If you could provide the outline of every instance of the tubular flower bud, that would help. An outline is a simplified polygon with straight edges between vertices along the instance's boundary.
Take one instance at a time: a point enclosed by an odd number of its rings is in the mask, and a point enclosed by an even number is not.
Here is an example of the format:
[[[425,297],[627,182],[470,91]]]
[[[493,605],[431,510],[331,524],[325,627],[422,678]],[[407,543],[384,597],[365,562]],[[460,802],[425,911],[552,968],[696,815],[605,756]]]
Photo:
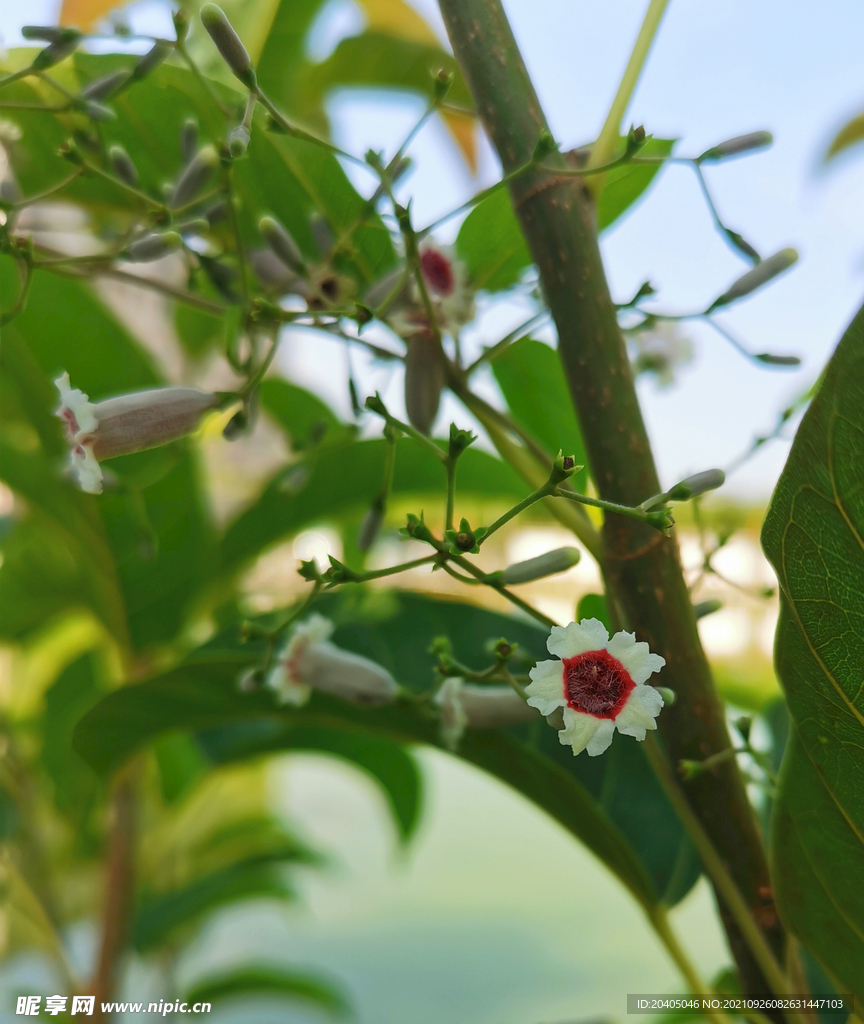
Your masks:
[[[502,580],[505,585],[510,585],[526,583],[549,576],[565,572],[573,566],[577,564],[581,556],[579,549],[572,547],[564,547],[547,552],[542,555],[508,566],[502,573]]]
[[[212,3],[207,3],[202,8],[200,13],[201,21],[232,73],[248,88],[254,89],[256,85],[256,76],[249,54],[221,8]]]
[[[259,220],[259,231],[277,257],[290,269],[301,276],[306,270],[305,260],[299,248],[290,233],[274,217],[266,216]]]
[[[98,494],[102,492],[103,473],[99,464],[102,460],[167,444],[194,431],[205,413],[217,407],[220,401],[216,395],[187,387],[170,387],[134,392],[91,404],[87,395],[71,386],[68,372],[54,381],[60,393],[60,406],[55,413],[64,422],[71,455],[71,467],[81,489],[88,493]]]
[[[180,149],[184,160],[188,163],[193,159],[198,150],[198,123],[196,119],[192,118],[187,118],[181,127],[180,138]]]
[[[125,69],[121,69],[95,80],[85,87],[81,92],[81,96],[89,100],[101,101],[108,98],[120,89],[130,79],[130,72]]]
[[[195,198],[204,186],[219,162],[219,156],[214,146],[204,146],[186,166],[176,183],[169,198],[169,206],[175,208],[183,206]]]
[[[44,41],[51,44],[71,41],[78,42],[82,37],[82,33],[77,28],[71,27],[24,25],[21,30],[22,37],[26,39]]]
[[[698,157],[698,162],[715,161],[770,146],[773,142],[773,135],[767,131],[760,131],[731,138],[707,150]]]
[[[131,78],[134,82],[144,78],[164,61],[165,61],[171,52],[171,47],[158,41],[150,50],[139,59],[133,67],[131,73]]]
[[[720,469],[712,469],[689,476],[672,487],[668,493],[668,499],[675,501],[684,501],[720,487],[725,483],[725,473]]]
[[[781,273],[790,268],[798,260],[798,252],[793,248],[785,248],[772,256],[765,259],[739,278],[720,296],[715,300],[710,309],[726,305],[753,292]]]
[[[586,748],[590,757],[603,753],[611,743],[616,727],[620,733],[644,740],[647,731],[656,729],[656,718],[664,704],[663,696],[654,687],[646,685],[647,678],[665,665],[665,659],[649,651],[647,643],[635,641],[635,634],[620,631],[610,640],[607,630],[599,620],[591,618],[563,627],[554,626],[547,641],[548,651],[560,659],[540,662],[530,671],[531,683],[525,688],[529,704],[546,717],[562,708],[564,728],[559,731],[559,742],[572,747],[574,755]]]
[[[232,159],[238,159],[244,156],[248,148],[250,140],[250,130],[244,125],[238,125],[229,132],[227,142],[229,153]]]
[[[389,673],[375,662],[339,648],[329,641],[335,625],[318,614],[312,614],[306,621],[295,626],[267,676],[265,685],[274,690],[280,703],[301,706],[307,702],[313,690],[328,693],[357,704],[382,704],[394,700],[398,693],[398,685]]]
[[[52,42],[34,58],[31,67],[35,71],[45,70],[56,65],[73,53],[79,44],[81,36],[72,35]]]
[[[164,257],[182,247],[182,236],[176,232],[170,231],[162,233],[151,233],[133,241],[128,248],[128,259],[132,262],[151,262]]]
[[[406,339],[407,349],[405,361],[405,404],[409,422],[420,432],[428,435],[435,421],[445,380],[445,370],[439,341],[429,329],[422,329]]]
[[[125,149],[120,144],[114,144],[109,149],[109,159],[116,175],[127,184],[133,187],[137,186],[139,182],[139,178],[137,169]]]
[[[510,686],[466,684],[459,676],[446,678],[434,699],[440,713],[442,742],[451,750],[455,750],[466,728],[489,729],[535,721],[536,713]]]

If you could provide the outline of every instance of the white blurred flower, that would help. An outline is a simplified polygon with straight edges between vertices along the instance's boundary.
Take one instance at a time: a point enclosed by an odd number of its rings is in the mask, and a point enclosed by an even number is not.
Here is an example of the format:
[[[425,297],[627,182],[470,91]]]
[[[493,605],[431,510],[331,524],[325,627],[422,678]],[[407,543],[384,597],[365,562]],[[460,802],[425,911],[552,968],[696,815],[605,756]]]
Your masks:
[[[497,728],[536,720],[536,712],[509,686],[467,684],[460,677],[447,677],[434,698],[440,714],[442,742],[451,750],[455,750],[466,728]]]
[[[101,494],[103,475],[99,461],[167,444],[190,433],[196,428],[205,413],[219,405],[219,398],[213,394],[188,387],[169,387],[133,392],[92,404],[85,393],[71,386],[69,375],[65,372],[54,381],[60,394],[60,405],[55,414],[64,422],[70,450],[71,467],[81,489],[88,493]]]
[[[437,324],[442,332],[452,334],[474,317],[474,290],[470,285],[464,265],[456,256],[451,247],[440,247],[428,239],[422,242],[419,249],[419,263],[424,282],[434,310]],[[403,339],[430,332],[430,325],[417,282],[412,278],[403,295],[399,296],[385,317],[392,328]]]
[[[668,321],[658,321],[649,329],[634,332],[632,336],[636,349],[633,362],[635,374],[652,373],[661,387],[668,387],[674,383],[676,370],[693,359],[693,347],[691,341],[683,334],[676,323]]]
[[[314,613],[304,622],[294,626],[286,643],[279,653],[266,678],[266,685],[275,691],[280,703],[301,706],[307,702],[313,690],[328,693],[359,704],[379,704],[391,701],[397,696],[399,687],[388,671],[373,661],[341,649],[329,641],[335,627],[331,621]]]
[[[529,704],[546,717],[559,708],[563,709],[564,728],[558,733],[560,742],[571,746],[575,755],[586,749],[591,757],[603,753],[611,743],[614,731],[643,740],[647,731],[656,729],[656,718],[665,701],[654,687],[645,685],[647,678],[665,665],[665,659],[650,652],[647,643],[635,641],[635,634],[620,631],[610,640],[606,629],[598,619],[585,619],[580,623],[572,622],[566,627],[553,626],[546,646],[550,653],[561,659],[540,662],[530,671],[531,683],[525,688]]]

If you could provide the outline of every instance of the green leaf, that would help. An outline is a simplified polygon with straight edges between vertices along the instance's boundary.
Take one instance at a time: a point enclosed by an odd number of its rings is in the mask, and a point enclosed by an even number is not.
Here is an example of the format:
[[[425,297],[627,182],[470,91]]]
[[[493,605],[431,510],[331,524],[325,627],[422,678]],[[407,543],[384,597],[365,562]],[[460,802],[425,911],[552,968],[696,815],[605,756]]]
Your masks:
[[[577,465],[586,465],[587,457],[578,422],[557,352],[547,344],[527,337],[507,347],[491,364],[497,381],[516,420],[532,434],[553,458],[562,450],[565,455],[574,455]],[[578,491],[584,490],[588,477],[587,469],[572,477],[573,487]]]
[[[279,863],[291,856],[277,853],[267,858],[256,857],[236,863],[206,875],[179,889],[160,894],[145,892],[141,894],[132,927],[132,943],[137,952],[147,952],[192,930],[200,924],[203,917],[231,903],[254,898],[269,898],[292,902],[296,895],[278,867]]]
[[[230,523],[223,538],[220,563],[222,573],[232,573],[269,546],[315,522],[342,522],[354,516],[358,523],[382,485],[388,441],[376,438],[326,450],[277,474],[255,504]],[[392,494],[402,497],[415,496],[418,501],[428,501],[431,494],[434,505],[443,503],[443,469],[435,456],[408,439],[398,441]],[[468,449],[460,459],[459,494],[497,498],[510,503],[525,496],[525,484],[507,465],[482,451]]]
[[[465,262],[474,285],[479,289],[495,292],[510,288],[518,282],[524,269],[533,262],[512,207],[509,195],[503,187],[478,204],[466,217],[457,236],[456,247],[459,257]],[[636,202],[649,187],[663,164],[626,164],[608,172],[597,210],[598,227],[601,232],[609,227]],[[671,154],[675,141],[651,138],[640,152],[640,156],[663,157]]]
[[[576,758],[562,747],[553,731],[539,717],[536,725],[510,732],[468,731],[458,754],[511,785],[567,828],[609,866],[644,906],[677,901],[689,890],[699,873],[689,842],[636,744],[620,736],[604,758]],[[185,665],[140,684],[115,692],[81,720],[76,731],[76,746],[99,773],[119,766],[133,751],[168,729],[212,730],[243,721],[257,724],[261,750],[268,750],[278,732],[271,723],[357,732],[401,743],[439,743],[436,721],[408,701],[378,708],[360,707],[317,693],[302,710],[277,706],[268,690],[242,695],[236,688],[237,673],[264,653],[241,643],[236,632],[216,639]],[[457,658],[478,669],[488,660],[478,653],[486,639],[504,637],[520,646],[528,663],[545,656],[545,633],[522,621],[463,604],[403,593],[366,598],[354,588],[347,596],[333,595],[316,606],[338,624],[333,641],[346,649],[376,659],[409,688],[428,691],[434,677],[434,662],[427,651],[434,636],[450,636]],[[255,743],[247,736],[248,753]]]
[[[830,144],[825,154],[824,160],[826,164],[851,146],[859,144],[864,140],[864,110],[845,124],[837,133]]]
[[[310,392],[285,380],[270,377],[261,383],[259,393],[261,405],[286,432],[295,451],[318,447],[322,443],[328,446],[347,442],[356,435],[356,427],[343,424],[324,402]]]
[[[264,720],[238,724],[202,732],[198,738],[202,748],[212,763],[219,764],[267,752],[304,750],[329,754],[344,760],[361,769],[378,784],[389,806],[403,843],[410,839],[419,823],[422,810],[422,778],[416,761],[402,746],[379,736],[302,724],[293,724]]]
[[[864,790],[858,782],[864,765],[864,705],[860,666],[864,665],[864,497],[860,472],[864,459],[864,309],[845,334],[828,365],[823,381],[801,424],[766,515],[762,535],[763,546],[779,577],[781,608],[775,651],[776,669],[785,692],[794,727],[785,762],[776,808],[774,856],[778,906],[787,926],[799,936],[844,989],[864,998],[864,907],[854,875],[864,860]]]
[[[175,305],[174,318],[174,327],[183,348],[192,359],[200,359],[221,341],[225,329],[223,319],[178,301]]]
[[[465,264],[472,282],[477,289],[496,292],[510,288],[518,282],[524,269],[533,262],[513,211],[509,195],[503,187],[479,203],[466,217],[456,238],[456,250],[459,257]]]
[[[191,1005],[197,1002],[217,1003],[236,997],[264,997],[281,996],[287,999],[310,1003],[317,1008],[335,1016],[345,1016],[350,1014],[350,1005],[346,998],[332,982],[308,974],[291,971],[276,966],[262,965],[251,965],[201,979],[182,998]]]
[[[623,165],[608,172],[597,210],[598,227],[601,232],[607,229],[629,209],[648,189],[663,164],[642,164],[632,163]],[[650,157],[657,158],[671,155],[676,140],[655,138],[651,137],[639,152],[639,157]]]
[[[159,773],[160,787],[163,799],[168,805],[182,798],[201,776],[207,767],[207,762],[198,744],[184,733],[164,734],[155,740],[153,746]]]

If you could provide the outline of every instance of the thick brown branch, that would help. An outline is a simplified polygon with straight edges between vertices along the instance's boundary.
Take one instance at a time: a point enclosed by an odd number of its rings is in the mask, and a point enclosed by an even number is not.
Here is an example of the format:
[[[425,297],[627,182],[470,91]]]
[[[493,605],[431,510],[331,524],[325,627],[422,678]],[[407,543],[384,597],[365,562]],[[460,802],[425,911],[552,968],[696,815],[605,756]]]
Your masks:
[[[510,184],[511,198],[542,280],[543,290],[558,329],[560,355],[580,421],[595,481],[603,499],[633,506],[661,490],[637,398],[625,346],[609,291],[598,247],[594,208],[590,195],[578,178],[563,178],[540,170],[517,176]],[[675,539],[658,539],[648,526],[610,515],[605,522],[606,570],[629,626],[667,660],[661,681],[676,692],[679,700],[660,717],[663,738],[673,764],[682,758],[701,760],[730,746],[724,715],[699,638]],[[505,174],[529,161],[546,122],[499,0],[439,0],[450,38],[486,129],[499,154]],[[774,908],[763,844],[737,766],[729,761],[686,787],[688,799],[774,949],[780,954],[784,937]],[[745,992],[766,992],[768,988],[737,927],[720,900],[723,919]],[[551,167],[563,157],[546,159]]]

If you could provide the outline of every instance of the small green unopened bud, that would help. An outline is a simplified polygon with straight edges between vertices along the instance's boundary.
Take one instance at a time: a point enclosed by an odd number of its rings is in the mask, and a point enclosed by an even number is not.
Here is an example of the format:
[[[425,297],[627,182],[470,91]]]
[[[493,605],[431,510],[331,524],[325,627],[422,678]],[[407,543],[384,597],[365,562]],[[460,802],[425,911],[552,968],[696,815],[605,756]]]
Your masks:
[[[445,370],[440,343],[429,330],[421,330],[406,340],[407,350],[405,361],[404,395],[406,409],[409,421],[421,434],[429,435],[438,412],[441,394],[445,383]]]
[[[232,73],[245,85],[252,90],[256,87],[256,76],[248,52],[224,13],[218,6],[212,3],[207,3],[202,8],[200,14],[201,21]]]
[[[753,358],[765,364],[771,365],[790,366],[799,366],[801,363],[801,358],[793,355],[786,355],[767,353],[757,353]]]
[[[260,689],[264,683],[264,675],[261,667],[247,669],[241,673],[237,680],[237,689],[242,693],[252,693]]]
[[[175,30],[175,34],[177,42],[182,44],[185,40],[189,30],[189,21],[188,16],[184,10],[175,10],[172,14],[172,20]]]
[[[665,706],[670,706],[676,704],[677,696],[674,690],[664,687],[656,687],[662,698]]]
[[[741,716],[734,721],[735,728],[738,731],[745,743],[749,743],[749,740],[753,722],[752,716]]]
[[[237,439],[247,431],[249,424],[249,418],[245,409],[241,409],[232,417],[223,429],[223,437],[227,440],[232,441]]]
[[[557,150],[557,144],[549,130],[546,128],[542,128],[533,152],[532,158],[534,162],[540,162]]]
[[[478,438],[471,431],[458,428],[455,423],[451,423],[450,428],[448,451],[449,458],[452,460],[457,458]]]
[[[58,148],[58,155],[70,163],[79,166],[83,165],[83,157],[75,140],[71,138],[64,141]]]
[[[24,25],[20,31],[24,39],[44,41],[50,44],[81,41],[82,33],[77,28],[71,27]]]
[[[132,262],[151,262],[159,259],[179,249],[183,244],[181,235],[173,231],[148,234],[132,242],[129,246],[127,252],[127,258]]]
[[[184,206],[198,195],[219,163],[219,156],[214,146],[204,146],[186,166],[171,192],[168,205],[173,208]]]
[[[160,42],[154,45],[150,50],[139,59],[133,67],[131,73],[131,81],[137,81],[143,79],[162,63],[165,61],[171,52],[172,47]]]
[[[130,72],[125,69],[120,69],[93,81],[82,90],[81,96],[90,100],[100,101],[109,97],[119,90],[130,78]]]
[[[693,781],[704,775],[707,770],[701,762],[693,760],[679,760],[678,769],[679,774],[684,781]]]
[[[726,236],[733,246],[755,263],[761,262],[761,257],[757,250],[738,233],[729,229],[725,229]]]
[[[668,500],[677,501],[685,501],[722,486],[725,481],[725,473],[719,469],[712,469],[692,475],[676,484],[667,494]]]
[[[274,218],[266,215],[259,220],[259,231],[277,257],[290,269],[296,273],[302,275],[306,273],[306,263],[300,250],[290,233]]]
[[[364,517],[359,530],[357,544],[360,551],[364,553],[369,550],[377,537],[384,520],[384,501],[380,496],[372,504]]]
[[[73,53],[78,46],[81,36],[59,40],[51,43],[36,56],[31,64],[31,68],[36,71],[46,70],[56,65]]]
[[[433,76],[433,93],[435,100],[439,102],[443,100],[449,92],[453,82],[454,76],[453,72],[441,67]]]
[[[694,614],[697,620],[720,610],[723,606],[721,601],[717,599],[710,599],[693,605]]]
[[[95,101],[88,101],[83,104],[83,112],[92,120],[100,122],[108,121],[116,119],[116,113],[108,107]]]
[[[118,144],[114,144],[109,149],[109,159],[115,173],[123,182],[132,187],[136,187],[139,182],[139,175],[135,166],[124,147]]]
[[[567,479],[583,467],[577,466],[573,455],[563,455],[560,450],[555,460],[550,477],[551,482],[555,484],[560,483]]]
[[[309,560],[301,561],[297,573],[303,578],[311,582],[317,582],[322,577],[318,568],[317,563],[313,558]]]
[[[579,549],[572,547],[565,547],[547,552],[542,555],[512,565],[503,570],[502,580],[505,585],[513,585],[527,583],[535,580],[565,572],[578,563],[581,556]]]
[[[792,248],[785,248],[762,262],[736,280],[727,290],[712,303],[708,310],[726,305],[751,293],[794,265],[798,258],[798,252]]]
[[[628,134],[625,145],[625,156],[628,157],[635,155],[645,144],[646,140],[646,134],[644,126],[631,127]]]
[[[250,132],[248,128],[243,125],[238,125],[229,132],[227,142],[229,153],[232,159],[239,159],[245,155],[249,145],[250,139]]]
[[[191,117],[186,119],[181,127],[180,134],[180,151],[185,162],[188,163],[192,161],[198,151],[198,123],[196,119]]]
[[[749,152],[769,146],[773,143],[773,137],[771,133],[766,131],[760,131],[732,138],[706,150],[697,158],[697,162],[717,161],[729,157]]]

